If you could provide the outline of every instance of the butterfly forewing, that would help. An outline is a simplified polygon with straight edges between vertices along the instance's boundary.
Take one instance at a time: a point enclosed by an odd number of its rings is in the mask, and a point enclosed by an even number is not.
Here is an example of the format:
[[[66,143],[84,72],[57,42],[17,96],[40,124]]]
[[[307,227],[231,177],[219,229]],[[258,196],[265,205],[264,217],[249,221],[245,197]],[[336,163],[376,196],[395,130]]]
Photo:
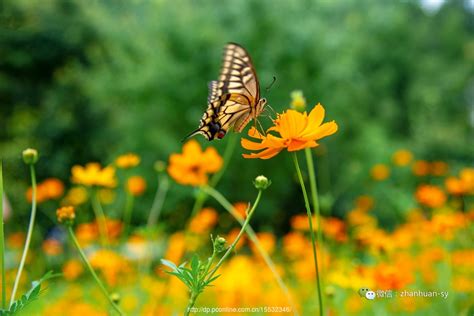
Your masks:
[[[230,43],[225,46],[221,71],[218,81],[211,81],[209,85],[208,106],[200,122],[199,128],[192,132],[188,137],[198,134],[202,134],[209,140],[224,137],[228,130],[232,128],[239,133],[251,119],[257,117],[260,113],[262,107],[260,97],[259,83],[250,57],[244,48],[234,43]]]

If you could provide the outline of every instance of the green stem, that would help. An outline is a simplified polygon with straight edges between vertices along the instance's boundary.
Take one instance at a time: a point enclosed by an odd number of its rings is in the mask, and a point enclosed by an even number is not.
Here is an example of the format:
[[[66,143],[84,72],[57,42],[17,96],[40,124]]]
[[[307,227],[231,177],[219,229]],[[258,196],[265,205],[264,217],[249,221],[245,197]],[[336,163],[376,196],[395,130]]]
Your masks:
[[[183,315],[187,316],[189,315],[191,310],[194,305],[197,298],[198,294],[193,292],[189,300],[188,306],[186,307],[185,314]]]
[[[310,207],[307,193],[303,179],[302,174],[300,169],[296,152],[293,153],[293,158],[299,181],[300,182],[303,195],[308,218],[311,238],[313,255],[314,259],[316,275],[317,285],[318,298],[320,307],[319,310],[319,314],[320,316],[324,315],[324,311],[322,299],[318,262],[314,232],[312,222],[312,215]]]
[[[167,192],[169,188],[169,180],[165,173],[158,175],[158,186],[151,209],[149,215],[147,223],[147,227],[150,228],[156,225],[159,219],[163,205]]]
[[[214,267],[204,278],[207,283],[214,275],[225,260],[232,252],[245,231],[255,210],[259,203],[262,193],[261,188],[258,192],[257,197],[251,209],[248,213],[247,217],[239,233],[236,238],[219,261]],[[190,298],[189,303],[185,311],[185,315],[189,315],[191,308],[195,305],[196,300],[200,293],[195,292],[193,291]]]
[[[130,228],[131,217],[133,208],[134,201],[134,197],[130,192],[126,192],[126,204],[124,214],[124,220],[123,218],[124,224],[124,229],[122,237],[123,242],[128,237]]]
[[[207,277],[207,281],[210,280],[225,260],[231,253],[246,230],[252,216],[254,212],[260,201],[262,193],[262,190],[259,190],[257,197],[250,211],[249,211],[240,231],[236,238],[226,252],[221,258],[214,268],[210,271]]]
[[[293,299],[287,287],[280,276],[274,263],[259,241],[257,236],[250,224],[247,227],[246,232],[250,239],[254,244],[268,267],[269,267],[277,282],[287,298],[289,304],[291,305],[294,315],[298,315],[297,309]],[[219,192],[213,188],[206,185],[203,189],[218,202],[238,221],[242,227],[244,223],[244,220],[240,214],[236,212],[232,204]]]
[[[68,232],[69,236],[73,242],[80,255],[81,258],[89,271],[95,280],[102,292],[106,297],[111,305],[117,311],[119,315],[125,315],[122,311],[119,306],[117,306],[110,296],[107,290],[95,272],[91,265],[80,246],[78,241],[74,234],[74,233],[71,226],[68,226]]]
[[[23,270],[32,236],[36,214],[37,208],[36,197],[37,193],[36,178],[34,166],[33,164],[30,164],[30,170],[32,186],[32,203],[30,219],[27,235],[24,248],[19,267],[16,277],[11,296],[10,303],[10,307],[15,300],[15,296],[18,288],[21,276]]]
[[[107,226],[105,217],[104,212],[99,199],[98,192],[98,191],[93,189],[91,203],[92,201],[92,207],[95,214],[99,230],[102,246],[107,247],[109,244]]]
[[[3,167],[2,160],[0,160],[0,252],[1,266],[2,288],[2,309],[6,309],[6,286],[5,263],[5,253],[4,232],[4,226],[3,217],[4,219],[3,212],[4,212],[3,205]]]
[[[322,236],[321,215],[319,202],[318,197],[317,189],[317,185],[314,166],[313,159],[310,148],[306,148],[305,151],[306,158],[309,177],[312,202],[315,214],[316,214],[317,228],[317,245],[321,251],[320,256],[322,262],[324,262],[322,250],[323,248]],[[323,275],[323,265],[321,265],[321,272]],[[322,278],[320,278],[320,282],[324,285]]]

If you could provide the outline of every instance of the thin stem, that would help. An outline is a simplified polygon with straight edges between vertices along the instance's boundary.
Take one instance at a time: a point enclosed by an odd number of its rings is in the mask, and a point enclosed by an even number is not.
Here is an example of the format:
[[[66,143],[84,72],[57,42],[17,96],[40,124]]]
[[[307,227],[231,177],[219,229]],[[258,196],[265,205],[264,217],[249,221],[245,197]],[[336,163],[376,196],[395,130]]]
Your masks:
[[[99,199],[98,192],[97,190],[93,190],[91,202],[92,202],[92,207],[95,214],[99,230],[102,246],[106,247],[107,246],[109,245],[108,234],[107,226],[105,217],[104,212]]]
[[[166,195],[169,188],[169,178],[163,173],[158,176],[158,186],[151,209],[149,215],[147,223],[147,227],[150,228],[156,225],[159,219]]]
[[[24,248],[19,267],[16,277],[11,296],[10,302],[10,306],[13,304],[17,290],[28,252],[29,246],[31,241],[34,225],[36,215],[37,207],[36,199],[37,191],[35,170],[33,164],[30,164],[30,171],[32,186],[32,203],[30,219],[27,235]]]
[[[276,280],[278,284],[283,291],[288,301],[292,308],[294,315],[298,315],[297,309],[293,299],[287,287],[280,276],[274,263],[270,257],[261,244],[253,229],[250,224],[247,227],[246,232],[250,239],[255,245],[258,251],[262,257],[266,264],[270,269]],[[243,226],[244,220],[242,216],[238,213],[235,210],[231,203],[219,192],[213,188],[206,185],[203,189],[218,202],[238,221],[241,226]]]
[[[245,222],[244,222],[240,231],[236,238],[219,261],[209,273],[204,278],[207,283],[214,275],[225,260],[231,253],[242,236],[246,229],[255,210],[259,203],[262,193],[261,188],[258,192],[257,197],[252,207],[248,213]],[[189,314],[191,309],[194,305],[197,298],[200,293],[192,291],[188,306],[185,311],[185,316]]]
[[[69,237],[70,237],[79,253],[81,258],[86,266],[98,285],[102,292],[106,297],[113,308],[117,311],[119,315],[125,315],[122,311],[119,306],[117,306],[110,296],[107,290],[95,272],[80,246],[78,241],[74,234],[74,233],[71,226],[68,226],[67,230],[68,230]]]
[[[134,197],[130,192],[126,192],[126,203],[125,208],[123,221],[124,223],[124,229],[122,237],[122,240],[124,240],[128,237],[130,228],[131,217],[133,208],[134,201]]]
[[[3,167],[2,160],[0,160],[0,252],[1,266],[2,288],[2,309],[6,309],[6,286],[5,263],[5,253],[4,232],[4,224],[3,220],[4,216],[3,217],[4,212],[3,205]]]
[[[293,158],[299,181],[300,182],[305,204],[306,211],[308,216],[309,224],[312,246],[313,255],[315,264],[316,277],[317,281],[317,288],[319,304],[320,306],[319,311],[319,315],[322,316],[324,315],[324,312],[321,291],[320,278],[318,264],[317,252],[315,243],[315,239],[313,227],[312,222],[312,215],[310,207],[307,193],[301,172],[299,165],[297,155],[295,151],[293,154]]]
[[[185,314],[183,315],[187,316],[189,315],[191,310],[194,305],[198,295],[198,293],[193,292],[189,300],[188,306],[186,307]]]
[[[323,257],[322,248],[323,250],[322,236],[321,215],[320,208],[317,191],[317,185],[314,166],[313,159],[310,148],[306,148],[305,151],[310,184],[310,189],[313,207],[316,215],[317,227],[317,245],[321,250],[320,257],[322,262],[324,262]],[[323,265],[321,265],[321,271],[323,274]],[[322,283],[322,277],[321,279],[321,284]]]
[[[262,193],[262,190],[259,190],[257,197],[250,211],[249,211],[240,231],[236,238],[226,252],[221,258],[214,268],[209,272],[207,279],[207,281],[210,280],[225,260],[231,253],[234,249],[236,245],[246,230],[252,216],[254,212],[260,201]]]

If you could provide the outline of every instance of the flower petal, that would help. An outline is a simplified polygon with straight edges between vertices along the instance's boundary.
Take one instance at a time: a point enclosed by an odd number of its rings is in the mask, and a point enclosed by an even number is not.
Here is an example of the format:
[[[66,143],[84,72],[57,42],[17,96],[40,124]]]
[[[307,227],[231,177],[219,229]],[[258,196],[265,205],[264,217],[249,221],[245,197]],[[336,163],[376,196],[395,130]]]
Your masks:
[[[293,151],[297,151],[306,148],[310,148],[318,146],[318,145],[314,140],[306,141],[296,140],[292,140],[288,146],[287,150],[290,152]]]
[[[338,131],[338,125],[334,122],[336,121],[332,121],[323,124],[316,129],[311,131],[310,133],[303,135],[305,138],[310,139],[317,140],[333,134]]]
[[[257,158],[264,159],[269,159],[277,155],[283,148],[268,148],[258,153],[247,154],[243,154],[243,157],[249,159],[253,159]]]

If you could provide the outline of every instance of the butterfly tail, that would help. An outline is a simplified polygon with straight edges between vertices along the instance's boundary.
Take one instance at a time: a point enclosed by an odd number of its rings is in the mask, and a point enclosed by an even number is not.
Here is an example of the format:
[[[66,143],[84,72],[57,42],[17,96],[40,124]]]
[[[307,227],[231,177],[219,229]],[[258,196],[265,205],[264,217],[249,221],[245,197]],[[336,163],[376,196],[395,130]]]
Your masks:
[[[196,135],[201,134],[207,139],[210,140],[207,133],[201,129],[203,128],[201,127],[200,127],[190,133],[181,140],[182,143],[189,139],[190,138]]]

